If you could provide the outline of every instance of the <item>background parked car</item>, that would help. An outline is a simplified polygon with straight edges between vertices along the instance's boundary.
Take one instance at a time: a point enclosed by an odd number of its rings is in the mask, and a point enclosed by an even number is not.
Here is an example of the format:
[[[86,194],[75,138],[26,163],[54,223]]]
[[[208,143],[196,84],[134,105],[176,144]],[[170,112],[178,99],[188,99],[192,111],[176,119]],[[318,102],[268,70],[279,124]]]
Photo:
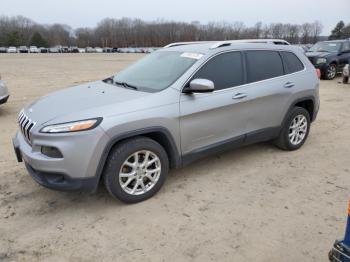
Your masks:
[[[347,40],[339,40],[318,42],[308,50],[305,54],[316,68],[320,69],[323,79],[331,80],[335,78],[338,73],[342,72],[343,67],[347,64],[350,57],[350,42],[347,38]]]
[[[60,48],[58,47],[53,47],[49,48],[49,53],[60,53]]]
[[[95,47],[94,49],[96,53],[103,53],[103,49],[99,47]]]
[[[60,53],[68,53],[69,51],[69,50],[68,46],[62,46],[60,49]]]
[[[17,53],[17,48],[12,46],[10,47],[8,47],[7,52],[8,53]]]
[[[49,48],[41,47],[39,49],[40,54],[41,53],[48,53],[49,50],[47,49]]]
[[[112,53],[113,52],[113,48],[108,47],[104,47],[103,50],[104,53]]]
[[[78,48],[78,52],[81,53],[86,53],[86,49],[84,48]]]
[[[18,50],[20,54],[21,53],[28,53],[29,51],[29,49],[25,46],[20,46]]]
[[[1,80],[1,74],[0,77],[0,104],[3,104],[7,102],[9,97],[8,89],[7,88],[4,82],[4,81]]]
[[[0,47],[0,53],[6,53],[7,51],[6,47]]]
[[[95,49],[91,47],[86,47],[86,53],[94,53],[95,51]]]
[[[76,46],[71,47],[69,48],[69,52],[74,53],[79,53],[79,48]]]
[[[39,53],[39,49],[35,46],[30,46],[29,48],[29,52],[32,53]]]

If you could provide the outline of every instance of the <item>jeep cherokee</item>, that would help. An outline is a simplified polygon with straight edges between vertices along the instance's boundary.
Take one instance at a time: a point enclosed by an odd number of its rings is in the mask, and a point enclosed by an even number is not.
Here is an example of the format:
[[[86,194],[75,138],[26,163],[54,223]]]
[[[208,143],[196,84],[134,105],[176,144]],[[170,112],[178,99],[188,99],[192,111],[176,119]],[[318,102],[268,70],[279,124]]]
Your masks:
[[[13,140],[18,162],[23,160],[29,173],[36,182],[48,188],[60,190],[82,190],[95,191],[101,180],[110,194],[122,201],[132,203],[144,200],[154,195],[162,186],[167,176],[169,168],[178,168],[204,156],[228,149],[264,141],[272,141],[283,150],[296,150],[303,145],[308,136],[311,122],[315,120],[319,107],[319,81],[315,69],[299,48],[286,45],[276,45],[227,41],[229,42],[185,44],[164,48],[147,56],[114,76],[104,80],[85,84],[53,93],[38,100],[22,110],[19,115],[19,130]]]

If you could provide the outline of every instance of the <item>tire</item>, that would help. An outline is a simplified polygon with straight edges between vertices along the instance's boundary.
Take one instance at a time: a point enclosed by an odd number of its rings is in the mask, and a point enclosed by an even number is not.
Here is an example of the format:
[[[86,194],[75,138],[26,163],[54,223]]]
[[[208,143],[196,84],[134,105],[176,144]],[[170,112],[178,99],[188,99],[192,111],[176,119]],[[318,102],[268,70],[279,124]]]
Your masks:
[[[146,200],[156,194],[165,182],[169,168],[169,162],[167,154],[163,147],[160,144],[153,140],[145,137],[136,137],[122,142],[113,148],[109,154],[103,176],[104,185],[109,193],[114,197],[125,203],[135,203]],[[145,158],[148,153],[147,163],[152,163],[147,166]]]
[[[342,79],[343,84],[347,84],[349,80],[349,77],[343,77],[343,81]]]
[[[275,145],[281,149],[291,151],[299,149],[305,142],[308,136],[310,129],[310,116],[309,112],[305,109],[300,107],[294,107],[289,114],[283,126],[278,138],[275,141]],[[297,131],[293,132],[292,128],[292,124],[297,125]],[[300,123],[300,127],[296,124],[300,122],[298,120],[304,120]],[[300,134],[293,137],[293,133]],[[306,129],[303,127],[305,122]]]
[[[337,73],[337,65],[333,63],[329,65],[326,70],[324,74],[324,78],[327,80],[332,80],[336,77]]]

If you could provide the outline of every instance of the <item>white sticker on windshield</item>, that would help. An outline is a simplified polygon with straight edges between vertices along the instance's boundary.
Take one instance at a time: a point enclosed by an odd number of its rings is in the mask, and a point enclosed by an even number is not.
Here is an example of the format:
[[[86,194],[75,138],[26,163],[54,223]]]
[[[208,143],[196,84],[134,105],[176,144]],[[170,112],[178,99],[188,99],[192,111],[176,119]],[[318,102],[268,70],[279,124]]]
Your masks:
[[[329,46],[338,46],[335,44],[329,44]]]
[[[203,54],[195,53],[183,53],[182,55],[181,53],[181,57],[194,59],[198,60],[202,58],[203,56]]]

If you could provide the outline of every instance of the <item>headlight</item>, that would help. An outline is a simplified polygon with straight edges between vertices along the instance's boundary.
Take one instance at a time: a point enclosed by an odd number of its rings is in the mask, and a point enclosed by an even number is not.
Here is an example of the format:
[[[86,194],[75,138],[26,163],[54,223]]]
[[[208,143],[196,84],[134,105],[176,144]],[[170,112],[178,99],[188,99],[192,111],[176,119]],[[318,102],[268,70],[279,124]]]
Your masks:
[[[101,123],[102,119],[103,118],[97,118],[95,119],[90,119],[77,121],[73,122],[58,124],[48,126],[44,127],[40,130],[40,132],[45,133],[61,133],[74,132],[90,130],[96,127]]]
[[[316,64],[323,64],[327,62],[327,59],[325,58],[318,58],[316,62]]]

